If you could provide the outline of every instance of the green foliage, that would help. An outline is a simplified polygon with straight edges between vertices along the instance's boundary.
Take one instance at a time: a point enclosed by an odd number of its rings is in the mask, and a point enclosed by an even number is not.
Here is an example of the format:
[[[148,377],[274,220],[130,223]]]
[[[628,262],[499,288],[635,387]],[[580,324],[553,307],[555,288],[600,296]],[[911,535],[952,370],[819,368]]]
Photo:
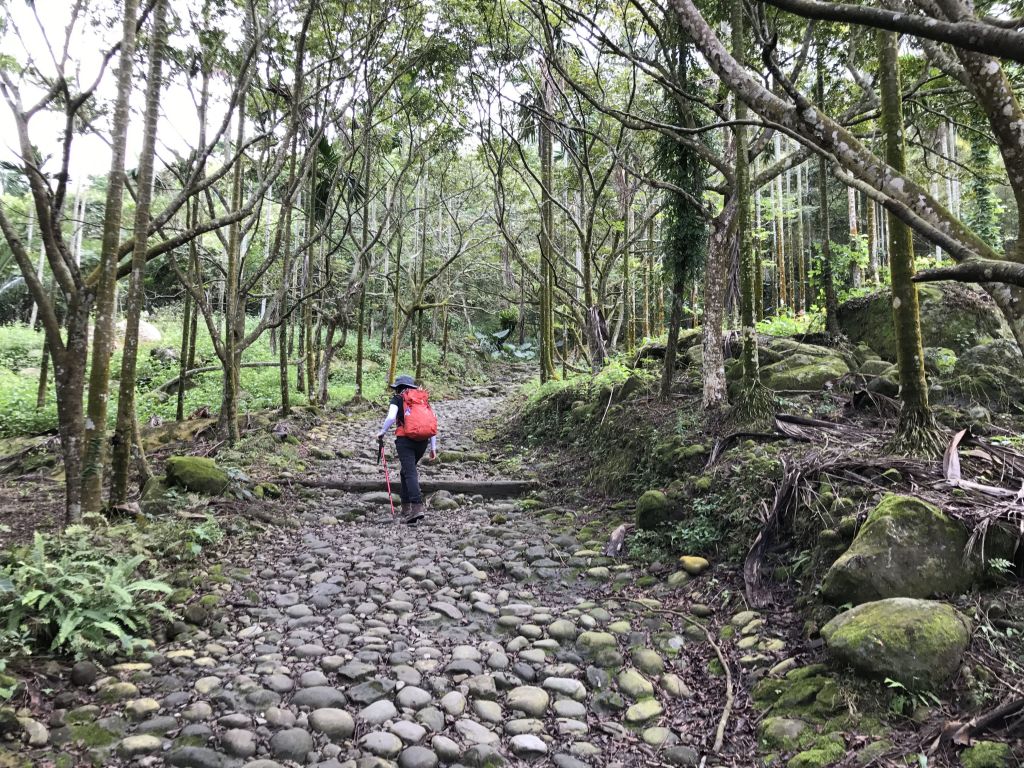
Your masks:
[[[660,136],[656,148],[656,159],[659,171],[663,179],[688,193],[690,197],[676,192],[668,192],[662,231],[665,273],[672,286],[682,286],[695,279],[706,257],[707,237],[707,218],[693,203],[703,199],[708,167],[706,161],[691,148],[666,136]],[[695,107],[706,95],[698,81],[690,79],[688,75],[694,64],[690,41],[673,17],[666,25],[674,43],[669,52],[670,65],[675,71],[681,88],[693,94],[693,101],[683,101],[672,95],[666,95],[666,111],[672,124],[690,126],[708,122],[701,108]],[[710,144],[709,131],[699,134],[697,140]]]
[[[785,337],[800,334],[823,331],[825,326],[824,308],[814,306],[810,312],[794,316],[790,310],[781,310],[778,314],[768,317],[758,322],[757,327],[758,332],[774,336]]]
[[[0,578],[0,588],[5,589],[0,604],[0,645],[6,652],[37,649],[81,655],[89,652],[108,651],[118,645],[129,653],[141,644],[152,617],[170,615],[159,596],[171,593],[171,588],[162,581],[141,576],[140,568],[147,558],[141,554],[124,558],[83,545],[82,526],[76,526],[59,539],[36,532],[32,545],[16,549]]]
[[[887,677],[884,681],[886,686],[894,692],[889,705],[891,710],[896,714],[909,716],[916,709],[920,707],[942,706],[942,703],[935,694],[927,691],[923,692],[910,691],[903,683]]]
[[[36,410],[39,362],[44,336],[23,326],[2,326],[0,330],[0,438],[44,433],[57,430],[57,412],[51,369],[46,404],[42,409]],[[140,346],[137,374],[137,407],[140,423],[144,424],[154,417],[166,421],[174,420],[176,411],[176,390],[166,393],[156,391],[160,385],[179,374],[179,362],[175,359],[151,353],[157,349],[180,350],[182,319],[174,312],[166,311],[148,319],[161,332],[161,341]],[[280,406],[280,375],[276,366],[241,369],[241,413],[276,408]],[[452,349],[442,365],[440,347],[427,341],[423,346],[425,381],[434,393],[447,380],[471,381],[478,376],[479,364]],[[328,382],[328,394],[331,403],[345,403],[355,395],[355,335],[350,335],[348,343],[336,355]],[[222,377],[219,369],[194,376],[185,393],[185,415],[205,407],[216,413],[222,398]],[[364,361],[364,395],[371,399],[383,396],[387,389],[386,375],[390,352],[377,344],[367,343]],[[204,324],[200,322],[196,348],[196,366],[218,365],[211,340]],[[265,335],[246,350],[243,361],[270,361],[277,358],[269,350],[269,335]],[[294,367],[290,376],[290,397],[293,407],[309,403],[306,395],[297,390]],[[505,345],[507,359],[525,359],[535,356],[532,348]],[[108,413],[110,429],[114,426],[118,393],[116,383],[111,389]],[[410,371],[414,368],[409,350],[405,349],[399,354],[399,369]],[[113,356],[111,371],[115,377],[121,368],[121,353],[119,349]]]
[[[36,376],[20,375],[5,369],[0,369],[0,438],[22,435],[39,434],[56,429],[57,420],[56,403],[52,393],[43,409],[36,410],[37,394],[37,385]]]

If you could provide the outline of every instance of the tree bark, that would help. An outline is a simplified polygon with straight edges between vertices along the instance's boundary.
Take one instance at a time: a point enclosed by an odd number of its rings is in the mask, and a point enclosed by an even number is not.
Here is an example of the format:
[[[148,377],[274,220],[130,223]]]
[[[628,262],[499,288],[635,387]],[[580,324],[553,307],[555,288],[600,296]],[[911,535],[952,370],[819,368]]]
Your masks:
[[[163,85],[162,74],[166,32],[165,24],[167,0],[156,0],[149,50],[149,63],[142,147],[139,159],[132,264],[126,301],[127,317],[122,356],[117,414],[113,444],[110,505],[122,504],[127,500],[128,479],[137,424],[135,409],[135,398],[139,327],[145,300],[143,278],[146,261],[154,171],[157,130],[161,90]]]
[[[893,218],[890,222],[889,247],[893,313],[902,406],[893,445],[906,453],[931,455],[944,449],[929,406],[919,314],[918,292],[913,280],[914,260],[912,233],[906,224]],[[886,162],[899,173],[906,173],[906,159],[898,44],[896,33],[879,32],[880,56],[881,124],[885,140]]]
[[[731,196],[713,222],[704,277],[703,299],[704,303],[704,317],[702,327],[702,371],[703,387],[702,406],[709,413],[718,411],[728,403],[727,383],[724,370],[723,335],[725,316],[725,289],[728,270],[733,261],[733,250],[737,245],[734,226],[737,207],[735,196]]]
[[[114,345],[114,309],[125,176],[125,156],[129,116],[130,96],[132,91],[138,0],[125,0],[123,11],[122,35],[111,141],[112,152],[106,199],[100,260],[100,277],[96,294],[96,310],[85,429],[85,441],[82,468],[82,507],[85,512],[99,511],[102,501],[102,486],[107,444],[106,434],[107,410],[109,396],[110,362]]]
[[[838,336],[840,332],[838,321],[838,304],[834,281],[831,248],[828,184],[828,175],[825,157],[818,155],[818,179],[820,243],[821,277],[825,301],[826,325],[826,333],[832,336]],[[824,98],[824,65],[822,53],[819,51],[817,58],[816,91],[819,104]]]

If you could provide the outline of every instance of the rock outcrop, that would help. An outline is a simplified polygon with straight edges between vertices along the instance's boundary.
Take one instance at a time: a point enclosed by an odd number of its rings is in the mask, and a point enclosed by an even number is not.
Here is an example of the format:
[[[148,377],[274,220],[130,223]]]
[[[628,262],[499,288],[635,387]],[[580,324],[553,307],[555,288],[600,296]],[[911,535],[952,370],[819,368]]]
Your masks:
[[[949,348],[959,355],[971,347],[997,339],[1013,340],[1009,329],[992,300],[980,290],[960,284],[919,285],[920,315],[924,346]],[[853,344],[864,342],[883,358],[892,361],[896,360],[896,343],[892,317],[891,292],[887,290],[849,300],[840,305],[837,316],[841,330]]]

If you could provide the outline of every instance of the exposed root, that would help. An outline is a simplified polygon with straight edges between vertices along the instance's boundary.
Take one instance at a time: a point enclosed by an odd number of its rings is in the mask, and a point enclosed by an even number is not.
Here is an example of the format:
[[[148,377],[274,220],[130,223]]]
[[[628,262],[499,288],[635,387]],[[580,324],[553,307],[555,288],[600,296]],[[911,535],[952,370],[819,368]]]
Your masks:
[[[735,425],[756,426],[767,426],[776,410],[776,401],[774,393],[759,381],[748,382],[743,381],[730,414],[730,419]]]
[[[948,443],[941,428],[935,420],[931,410],[927,408],[908,408],[904,406],[900,413],[896,431],[886,446],[886,450],[896,455],[917,457],[931,459],[942,456]]]

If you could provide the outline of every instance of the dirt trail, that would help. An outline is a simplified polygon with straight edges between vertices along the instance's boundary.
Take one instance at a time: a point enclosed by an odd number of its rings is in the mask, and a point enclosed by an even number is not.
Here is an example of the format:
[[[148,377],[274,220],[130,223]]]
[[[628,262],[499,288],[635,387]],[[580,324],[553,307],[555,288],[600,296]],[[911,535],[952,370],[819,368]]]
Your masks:
[[[304,520],[298,528],[272,528],[249,554],[229,554],[221,565],[232,582],[210,587],[222,600],[209,617],[197,606],[189,618],[199,623],[158,648],[145,662],[110,667],[97,679],[59,693],[46,746],[30,752],[31,765],[112,765],[273,768],[277,766],[402,766],[533,764],[574,768],[587,765],[699,765],[707,754],[722,702],[724,681],[707,678],[707,663],[714,657],[702,631],[626,599],[624,595],[674,599],[688,579],[680,572],[637,591],[637,575],[626,565],[604,560],[590,543],[559,530],[566,517],[543,514],[516,500],[436,499],[426,519],[412,528],[393,522],[379,492],[361,495],[292,487],[279,505]],[[502,406],[501,388],[438,404],[443,450],[481,451],[471,435]],[[354,450],[352,457],[320,465],[323,474],[380,476],[373,452],[375,421],[345,421],[324,431],[325,448]],[[493,466],[458,463],[423,469],[426,476],[494,476]]]

